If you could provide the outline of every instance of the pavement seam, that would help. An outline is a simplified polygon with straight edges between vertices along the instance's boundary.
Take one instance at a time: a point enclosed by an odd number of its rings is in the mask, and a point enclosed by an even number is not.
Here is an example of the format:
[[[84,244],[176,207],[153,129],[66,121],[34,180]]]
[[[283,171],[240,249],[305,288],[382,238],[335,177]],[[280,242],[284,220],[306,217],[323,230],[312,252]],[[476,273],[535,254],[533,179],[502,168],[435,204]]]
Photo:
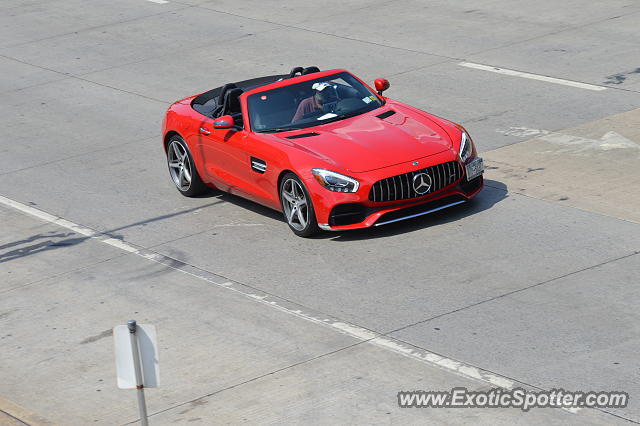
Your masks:
[[[138,256],[203,280],[288,314],[304,319],[313,323],[324,325],[336,331],[359,340],[354,346],[363,343],[368,343],[396,354],[405,356],[415,361],[420,361],[434,368],[440,368],[452,374],[498,387],[509,389],[518,383],[537,389],[541,388],[508,377],[449,357],[445,357],[416,345],[388,336],[397,330],[381,333],[337,318],[312,309],[300,304],[240,282],[233,280],[171,257],[118,240],[107,234],[96,231],[51,215],[38,209],[1,197],[3,204],[44,220],[75,231],[104,243],[126,250],[129,254]],[[525,290],[567,276],[603,265],[638,253],[630,254],[576,271],[518,290],[492,298],[492,300]],[[279,304],[267,297],[278,300],[283,300],[291,305],[304,308],[311,314]],[[234,283],[251,289],[263,294],[255,294],[233,287]],[[450,312],[455,312],[490,301],[487,300]],[[212,277],[229,280],[225,282],[215,281]],[[417,352],[410,348],[418,348],[427,354]],[[190,272],[184,268],[190,266],[196,272]],[[574,414],[574,410],[561,409]],[[419,323],[398,329],[401,330]],[[202,275],[203,271],[210,276]],[[433,318],[450,314],[446,313]],[[614,414],[600,410],[607,414]],[[432,318],[420,322],[426,322]]]
[[[508,388],[513,387],[513,381],[498,376],[494,374],[429,351],[422,353],[398,343],[395,339],[384,336],[377,332],[323,313],[284,298],[211,272],[188,263],[124,241],[116,239],[111,235],[71,222],[38,209],[0,196],[0,202],[23,213],[57,225],[123,250],[130,254],[146,259],[174,270],[203,280],[269,307],[316,324],[322,325],[342,334],[350,336],[362,341],[370,341],[371,344],[437,368],[442,368],[453,374],[501,387]]]
[[[395,73],[389,74],[389,76],[396,76],[436,66],[452,61],[465,61],[465,58],[449,56],[412,49],[403,48],[351,37],[343,36],[310,29],[291,24],[287,24],[245,16],[207,7],[203,5],[187,5],[186,7],[128,20],[92,27],[75,32],[67,33],[33,41],[35,42],[95,29],[143,19],[171,12],[185,10],[191,8],[198,8],[244,19],[258,21],[278,26],[282,28],[274,28],[254,34],[260,34],[284,28],[290,28],[324,35],[381,47],[400,50],[425,55],[440,57],[446,60]],[[85,73],[77,74],[66,73],[24,61],[0,53],[1,57],[48,71],[63,75],[68,78],[74,78],[108,88],[163,103],[171,103],[172,101],[158,99],[102,83],[83,77],[92,74],[107,70],[120,68],[164,56],[166,55],[158,55]],[[467,56],[471,56],[492,50],[515,45],[520,43],[574,29],[578,29],[590,25],[621,17],[616,16],[578,26],[572,27],[538,36],[525,40],[472,53]],[[640,91],[607,85],[594,84],[575,80],[574,81],[632,93],[640,93]],[[31,86],[12,90],[15,91],[65,80],[65,78],[49,82],[39,83]],[[194,51],[204,49],[204,47],[198,47],[187,50]],[[232,41],[246,37],[244,35],[227,41]],[[628,16],[640,12],[636,11],[623,16]],[[5,48],[23,45],[19,44],[0,49],[1,52]],[[563,78],[549,76],[544,74],[539,75],[553,78]],[[299,24],[309,21],[303,20]],[[10,90],[2,93],[13,92]],[[484,64],[490,66],[494,64]],[[184,3],[177,3],[183,5]]]
[[[479,302],[473,303],[463,307],[440,314],[434,316],[384,333],[382,334],[386,336],[415,326],[421,324],[446,316],[460,312],[471,308],[503,298],[511,295],[529,290],[564,278],[590,270],[621,260],[640,254],[640,251],[634,251],[625,255],[583,268],[546,280],[515,290],[504,293],[500,295],[489,298]]]
[[[566,204],[560,204],[556,201],[542,198],[535,197],[531,195],[516,191],[493,186],[485,181],[485,186],[489,187],[493,189],[505,192],[509,194],[514,194],[528,198],[534,200],[540,201],[554,205],[577,210],[587,213],[618,220],[635,225],[638,225],[638,223],[627,219],[614,216],[610,215],[600,212],[589,210],[577,206]],[[493,162],[508,165],[507,163],[503,163],[491,160]],[[517,144],[518,142],[514,143]]]
[[[172,243],[188,238],[199,235],[205,234],[212,231],[216,230],[225,225],[214,225],[212,226],[197,232],[179,237],[152,245],[147,248],[148,250],[152,251],[157,248],[167,244]],[[269,225],[263,224],[259,224],[262,226],[267,226]],[[241,226],[245,224],[243,224],[236,224]],[[235,226],[233,225],[227,225],[230,226]],[[223,201],[225,200],[220,200]],[[192,266],[194,265],[189,265]]]
[[[164,52],[163,54],[146,57],[141,59],[112,66],[79,74],[72,75],[76,77],[84,77],[110,70],[122,68],[132,65],[155,59],[169,56],[173,53],[195,52],[202,51],[210,52],[211,50],[210,46],[198,46],[198,47],[174,49],[171,53]],[[249,37],[274,31],[281,30],[281,28],[271,28],[267,30],[253,33],[249,33],[228,39],[216,41],[218,43],[227,43],[237,41]]]
[[[127,19],[120,21],[103,24],[91,27],[82,28],[78,30],[46,37],[39,39],[27,41],[5,46],[0,47],[0,51],[23,46],[34,43],[50,40],[57,38],[81,33],[120,24],[138,21],[157,16],[196,7],[196,5],[186,5],[182,3],[175,3],[186,7],[163,11],[134,18]]]
[[[622,17],[626,17],[640,12],[640,10],[638,10],[622,15],[615,15],[617,16],[603,18],[598,20],[575,26],[570,26],[566,28],[548,33],[536,36],[523,40],[517,41],[500,46],[490,48],[471,53],[467,56],[477,55],[491,51],[514,46],[523,43],[545,37],[559,34],[560,33],[584,28],[589,26],[598,24],[604,22]]]
[[[7,289],[0,291],[0,295],[4,295],[8,293],[16,290],[20,290],[27,287],[43,283],[45,281],[60,277],[91,268],[98,265],[117,259],[122,258],[128,255],[127,253],[122,253],[115,256],[82,266],[74,269],[68,270],[51,275],[32,281]]]
[[[352,348],[363,345],[368,343],[372,343],[378,337],[359,341],[349,345],[330,351],[321,354],[293,364],[241,381],[210,393],[202,395],[180,403],[149,414],[149,418],[178,408],[190,403],[217,395],[226,391],[237,388],[262,379],[269,376],[275,375],[284,371],[298,367]],[[595,408],[594,410],[604,414],[613,416],[632,423],[640,424],[640,422],[603,409]],[[513,380],[513,382],[538,391],[549,390],[505,375],[500,375]],[[428,350],[420,346],[397,339],[393,339],[414,347],[428,351]],[[552,407],[573,414],[577,412],[557,407]],[[129,425],[138,422],[139,418],[124,424]],[[427,364],[430,368],[435,366]],[[474,379],[469,377],[464,377],[467,379]],[[450,371],[443,369],[449,373]],[[410,357],[411,360],[416,360]]]
[[[363,43],[391,49],[395,49],[444,58],[447,60],[419,67],[389,75],[394,76],[425,69],[451,61],[466,60],[463,58],[453,57],[411,49],[396,47],[361,39],[327,33],[298,26],[309,20],[304,20],[295,25],[260,19],[210,8],[205,5],[187,5],[177,2],[185,7],[121,21],[88,28],[33,41],[37,42],[53,38],[120,24],[148,18],[172,12],[184,10],[191,8],[198,8],[245,19],[267,23],[284,28],[290,28]],[[172,102],[158,99],[102,83],[81,76],[91,74],[110,69],[118,68],[162,56],[156,56],[133,62],[77,75],[58,71],[14,58],[0,53],[1,57],[69,77],[133,95],[165,104]],[[628,16],[640,12],[636,11],[623,15],[611,17],[577,26],[567,28],[528,39],[472,53],[466,56],[471,56],[493,50],[508,47],[546,36],[553,35],[562,32],[581,28],[623,16]],[[633,93],[640,93],[640,91],[611,86],[600,85],[603,87]],[[15,45],[3,47],[0,51],[30,42]],[[64,79],[37,84],[43,85]],[[275,29],[270,29],[259,33],[269,32]],[[191,50],[203,49],[199,47]]]
[[[173,102],[173,100],[164,100],[155,98],[148,96],[135,92],[102,83],[92,80],[79,76],[73,75],[73,78],[100,86],[118,91],[140,97],[153,101],[163,104],[167,106]]]
[[[86,155],[90,155],[122,146],[137,142],[145,142],[149,141],[153,139],[161,139],[161,135],[160,135],[131,140],[129,141],[90,151],[73,155],[67,157],[49,161],[40,163],[30,166],[19,169],[14,170],[10,170],[5,172],[0,173],[0,176],[8,174],[18,173],[24,171],[65,161],[78,158]]]
[[[308,32],[325,35],[326,36],[363,43],[385,48],[393,49],[410,52],[418,54],[438,57],[445,58],[449,60],[461,60],[461,58],[454,58],[444,55],[417,50],[387,45],[380,43],[351,37],[328,33],[298,26],[294,24],[288,24],[255,18],[207,7],[198,4],[196,7],[217,12],[219,13],[242,18],[277,25],[286,28],[295,29]],[[307,22],[307,20],[303,20],[297,24]]]
[[[0,11],[10,11],[17,8],[25,7],[34,6],[38,5],[42,3],[42,1],[36,1],[38,0],[30,2],[26,2],[22,4],[18,4],[13,6],[5,7],[0,8]]]
[[[2,413],[7,416],[17,421],[22,424],[27,425],[25,426],[30,426],[32,425],[28,423],[17,417],[6,411],[2,409],[0,409],[0,413]]]
[[[274,375],[289,369],[312,362],[319,359],[329,356],[365,343],[367,341],[359,341],[352,344],[327,352],[312,357],[268,372],[234,384],[210,393],[180,403],[149,414],[149,417],[157,415],[183,406],[190,403],[213,396],[220,393],[245,385],[269,376]],[[127,425],[132,424],[137,422],[141,419],[138,418],[124,424]]]
[[[16,92],[50,84],[52,83],[64,81],[72,78],[72,76],[66,75],[66,76],[47,81],[45,81],[33,84],[12,89],[7,90],[0,92],[0,95]],[[15,59],[2,56],[6,59],[14,60]],[[34,66],[33,64],[29,66]]]
[[[9,56],[0,53],[0,57],[48,71],[68,77],[48,82],[42,83],[40,84],[43,85],[50,84],[61,81],[65,81],[69,79],[74,79],[86,82],[118,91],[140,97],[164,104],[170,104],[171,101],[162,100],[154,98],[141,94],[123,89],[112,86],[87,79],[80,76],[67,73],[31,63]],[[13,90],[18,92],[19,89]],[[7,91],[2,93],[8,93]]]
[[[625,417],[619,414],[614,413],[602,408],[593,408],[596,410],[608,415],[627,421],[631,423],[638,424],[640,424],[640,421]]]
[[[485,181],[485,186],[510,194],[516,194],[531,199],[540,201],[554,205],[569,208],[596,215],[603,217],[611,218],[635,225],[639,225],[637,222],[627,219],[584,208],[569,204],[560,204],[556,201],[543,198],[536,197],[532,195],[523,193],[516,190],[507,189],[491,185],[486,179]],[[487,151],[481,152],[483,155],[516,145],[526,143],[538,138],[534,138],[518,142],[516,142],[506,145]],[[517,167],[517,165],[494,160],[487,158],[485,163],[495,163],[513,167]],[[551,131],[551,134],[564,134],[557,131]]]
[[[19,405],[7,399],[0,397],[0,414],[4,413],[7,416],[25,425],[32,426],[50,426],[55,424],[50,420],[36,413],[34,413]],[[0,424],[4,424],[1,418],[0,419]]]
[[[212,394],[207,395],[188,401],[177,406],[168,408],[159,412],[150,415],[160,414],[160,413],[186,404],[190,402],[210,396],[236,387],[241,385],[246,384],[267,376],[278,373],[278,372],[283,371],[287,369],[296,367],[297,365],[301,365],[326,356],[335,353],[339,352],[345,349],[359,345],[362,343],[366,343],[371,341],[372,339],[364,340],[343,348],[317,356],[318,357],[307,359],[309,360],[298,362],[300,363],[289,365],[291,366],[280,368],[282,369],[272,371],[272,372],[264,374],[264,375],[253,378],[241,383],[236,384],[212,393]],[[90,268],[93,266],[124,256],[127,254],[122,254],[124,255],[112,257],[114,258],[104,260],[91,265],[86,266],[72,271],[68,271],[63,273],[34,282],[34,283],[55,277],[59,275],[64,275],[75,272],[75,271]],[[558,277],[546,282],[552,281],[563,278],[566,276],[581,272],[593,268],[618,260],[638,254],[636,251],[635,253],[605,262],[601,264],[591,266],[591,267],[568,274],[564,276]],[[132,92],[128,92],[115,87],[104,85],[94,81],[81,78],[78,76],[63,74],[67,76],[66,78],[75,78],[86,81],[116,90],[123,91],[131,94],[140,96],[145,97],[145,96]],[[449,59],[439,63],[435,64],[428,65],[423,67],[419,67],[413,70],[407,71],[405,72],[411,72],[417,70],[434,66],[445,63],[454,58],[449,58]],[[545,284],[545,282],[543,282],[533,286],[515,291],[498,297],[494,298],[495,299],[515,293],[526,290],[535,286]],[[523,195],[527,197],[535,199],[550,202],[554,202],[552,201],[538,198],[516,192],[513,193],[520,195]],[[601,410],[602,411],[608,414],[636,423],[634,420],[628,419],[618,415]],[[93,152],[102,151],[103,149],[93,151],[88,153],[80,154],[67,158],[68,159],[83,155],[89,154]],[[636,91],[624,89],[614,87],[604,86],[605,87],[634,92]],[[353,40],[361,42],[366,43],[368,42],[356,39],[351,39]],[[60,160],[53,161],[49,163],[67,160],[65,158]],[[319,32],[319,33],[332,36],[336,36],[335,35]],[[139,61],[137,61],[134,63],[146,61],[150,58]],[[303,28],[293,27],[307,31],[311,31]],[[432,318],[424,321],[429,321],[432,319],[438,318],[438,316]],[[389,46],[384,46],[393,49],[397,49],[397,48]],[[489,300],[477,303],[480,304],[491,300],[493,299],[489,299]],[[415,52],[418,53],[423,53],[427,54],[432,55],[432,54],[424,52]],[[156,247],[165,243],[154,246],[148,247],[151,248]],[[501,189],[499,188],[495,188],[490,185],[486,185],[495,189]],[[152,99],[157,101],[164,102],[159,100],[151,98],[147,99]],[[413,346],[417,346],[416,345],[405,342],[406,343]],[[581,210],[583,210],[576,207],[569,206],[567,207],[572,207]],[[470,305],[466,308],[476,306],[474,305]],[[109,67],[108,69],[115,68],[119,68],[117,67]],[[79,76],[90,74],[92,73],[88,73],[86,74],[82,74]],[[56,81],[60,81],[66,79],[64,78]],[[40,84],[47,84],[52,82],[42,83]],[[99,70],[94,72],[99,72],[103,70]],[[457,312],[458,311],[453,311],[449,313]],[[27,64],[34,66],[38,66],[31,64]],[[44,163],[40,165],[46,164],[50,164],[48,163]],[[241,284],[246,286],[246,284],[239,283]],[[267,31],[274,31],[272,29]],[[46,69],[46,68],[39,67],[39,68]],[[612,216],[602,215],[608,217]],[[278,296],[274,295],[274,297],[280,297]],[[442,315],[449,315],[447,313]],[[201,49],[197,48],[193,50]],[[38,165],[32,167],[38,167]],[[587,209],[582,211],[588,211]],[[459,310],[467,309],[463,308]],[[613,18],[607,18],[610,19],[615,19]],[[250,17],[246,19],[251,19]],[[543,35],[539,37],[544,37]],[[513,44],[518,44],[517,42]],[[14,59],[13,57],[9,59]],[[595,213],[593,212],[589,211],[591,213]],[[619,220],[624,220],[623,218]],[[295,303],[294,301],[290,303]],[[393,331],[388,333],[393,333]],[[398,74],[405,73],[403,72]],[[412,325],[407,327],[414,326]],[[10,291],[14,289],[10,289]],[[201,232],[207,232],[206,231]],[[25,285],[31,285],[27,284]],[[105,149],[109,148],[104,148]]]
[[[389,74],[389,76],[395,76],[423,69],[453,61],[459,61],[463,58],[452,58],[447,56],[396,47],[354,38],[350,39],[346,37],[336,35],[308,29],[290,24],[284,24],[276,22],[254,18],[202,6],[203,5],[192,5],[178,10],[184,10],[188,8],[193,7],[235,17],[276,25],[278,27],[250,34],[255,35],[288,28],[321,34],[332,37],[342,38],[367,44],[372,44],[391,49],[403,50],[413,52],[419,54],[433,56],[439,56],[445,59],[436,63],[418,67],[396,73]],[[152,56],[137,60],[79,74],[75,74],[67,73],[31,63],[0,53],[0,57],[38,68],[43,70],[60,74],[65,76],[65,78],[46,82],[39,83],[29,86],[2,92],[0,94],[8,93],[57,82],[71,78],[75,78],[86,81],[116,90],[125,91],[123,89],[102,84],[94,80],[87,79],[86,76],[113,69],[123,68],[127,66],[166,56],[166,54]],[[209,47],[200,46],[192,48],[175,50],[179,52],[189,51],[196,52],[199,50],[209,50]],[[83,31],[129,22],[131,21],[124,21],[80,30]],[[75,34],[72,32],[34,41],[33,42],[41,41],[56,37]],[[248,37],[244,35],[231,39],[219,41],[222,42],[229,42]],[[352,10],[358,10],[371,7],[370,6],[360,7]],[[124,91],[128,93],[146,97],[138,93]],[[163,101],[152,98],[147,98],[154,100],[169,103],[172,101]],[[149,15],[149,17],[160,15],[160,14]],[[307,22],[309,20],[304,20],[299,23]],[[178,4],[186,5],[183,2]],[[5,49],[3,47],[0,52]]]
[[[123,68],[132,65],[159,58],[166,57],[166,52],[162,54],[146,57],[145,58],[100,69],[78,74],[74,74],[57,70],[25,61],[17,58],[0,53],[0,57],[26,65],[64,76],[63,78],[42,82],[27,86],[0,92],[0,94],[10,93],[55,83],[66,80],[73,79],[84,81],[123,92],[142,97],[147,99],[169,104],[174,100],[162,100],[109,85],[87,78],[87,76],[109,70]],[[278,27],[250,34],[244,34],[240,36],[229,39],[219,41],[219,43],[231,42],[252,36],[282,29]],[[196,52],[200,50],[207,51],[211,49],[207,46],[197,46],[199,47],[175,49],[175,53],[190,52]]]
[[[196,7],[246,19],[278,25],[286,28],[290,28],[320,34],[327,36],[374,45],[380,47],[410,52],[418,54],[433,56],[442,58],[447,60],[437,63],[418,67],[412,70],[405,71],[388,75],[395,76],[415,71],[424,69],[451,61],[466,61],[466,58],[449,56],[426,51],[404,48],[352,37],[328,33],[299,26],[301,24],[309,20],[303,20],[296,24],[288,24],[255,18],[216,9],[210,8],[205,5],[200,4],[194,6]],[[624,16],[628,16],[640,12],[640,10],[623,15],[610,17],[577,26],[573,26],[554,31],[524,40],[522,40],[471,53],[464,56],[471,56],[502,48],[509,47],[535,39],[553,35],[563,32],[578,29]],[[640,90],[623,89],[619,87],[583,82],[585,84],[597,85],[612,89],[635,93],[640,93]],[[539,74],[547,77],[561,79],[564,77],[555,77]],[[495,66],[491,64],[484,64],[486,65]]]

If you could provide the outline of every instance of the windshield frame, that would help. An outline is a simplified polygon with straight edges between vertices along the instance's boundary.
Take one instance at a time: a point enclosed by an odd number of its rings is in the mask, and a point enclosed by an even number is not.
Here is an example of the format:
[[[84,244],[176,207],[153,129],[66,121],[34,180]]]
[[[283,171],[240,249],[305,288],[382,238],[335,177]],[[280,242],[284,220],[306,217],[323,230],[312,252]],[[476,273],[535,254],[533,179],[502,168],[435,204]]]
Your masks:
[[[338,69],[305,75],[275,82],[268,85],[256,88],[244,94],[243,95],[246,118],[248,123],[248,130],[255,133],[272,133],[301,130],[335,122],[367,113],[378,109],[386,104],[386,99],[380,95],[368,85],[359,78],[346,70]],[[255,96],[260,96],[271,91],[319,79],[326,80],[333,80],[345,75],[352,78],[363,86],[363,87],[371,96],[375,96],[378,104],[369,109],[364,106],[361,112],[353,114],[353,110],[343,116],[339,115],[320,121],[313,121],[301,123],[290,123],[290,126],[279,126],[263,129],[254,129],[251,115],[249,98]]]

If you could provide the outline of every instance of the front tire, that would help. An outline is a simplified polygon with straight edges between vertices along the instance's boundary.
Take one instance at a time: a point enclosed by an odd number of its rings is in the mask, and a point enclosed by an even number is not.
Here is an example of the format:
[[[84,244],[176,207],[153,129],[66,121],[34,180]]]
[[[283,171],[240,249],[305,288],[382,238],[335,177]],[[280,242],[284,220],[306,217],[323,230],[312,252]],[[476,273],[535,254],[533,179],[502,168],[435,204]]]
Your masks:
[[[189,197],[193,197],[207,192],[209,188],[206,186],[200,177],[188,147],[184,140],[179,135],[174,135],[169,141],[166,152],[167,156],[167,162],[171,178],[179,192],[183,195]]]
[[[303,237],[309,237],[317,233],[319,230],[311,198],[305,186],[299,178],[294,173],[288,173],[282,178],[279,190],[281,203],[285,219],[291,230],[297,235]]]

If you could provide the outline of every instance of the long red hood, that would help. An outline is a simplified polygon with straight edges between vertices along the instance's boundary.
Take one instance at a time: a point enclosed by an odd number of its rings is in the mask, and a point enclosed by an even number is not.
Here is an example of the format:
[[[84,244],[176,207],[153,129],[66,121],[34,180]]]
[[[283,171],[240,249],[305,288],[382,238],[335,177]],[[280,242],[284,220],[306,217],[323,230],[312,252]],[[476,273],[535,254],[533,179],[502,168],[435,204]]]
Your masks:
[[[294,133],[299,134],[313,132],[319,135],[298,139],[283,139],[289,144],[300,148],[353,173],[365,172],[414,160],[436,154],[452,148],[450,139],[446,132],[434,122],[423,116],[408,115],[394,106],[395,114],[383,119],[376,117],[390,108],[381,108],[362,115],[315,127],[303,129]],[[282,139],[292,134],[276,135]]]

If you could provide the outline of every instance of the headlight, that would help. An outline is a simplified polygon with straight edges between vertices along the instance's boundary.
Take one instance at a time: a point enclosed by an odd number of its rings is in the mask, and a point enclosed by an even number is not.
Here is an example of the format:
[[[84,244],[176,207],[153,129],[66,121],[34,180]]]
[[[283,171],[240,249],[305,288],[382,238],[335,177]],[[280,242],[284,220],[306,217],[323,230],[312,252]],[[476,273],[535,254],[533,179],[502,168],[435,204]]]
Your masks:
[[[459,152],[460,159],[464,162],[468,160],[471,155],[473,151],[473,143],[470,137],[465,130],[461,129],[462,133]]]
[[[323,169],[312,169],[312,173],[314,177],[319,183],[327,189],[336,192],[347,192],[352,193],[357,191],[359,187],[359,183],[356,179],[331,171]]]

